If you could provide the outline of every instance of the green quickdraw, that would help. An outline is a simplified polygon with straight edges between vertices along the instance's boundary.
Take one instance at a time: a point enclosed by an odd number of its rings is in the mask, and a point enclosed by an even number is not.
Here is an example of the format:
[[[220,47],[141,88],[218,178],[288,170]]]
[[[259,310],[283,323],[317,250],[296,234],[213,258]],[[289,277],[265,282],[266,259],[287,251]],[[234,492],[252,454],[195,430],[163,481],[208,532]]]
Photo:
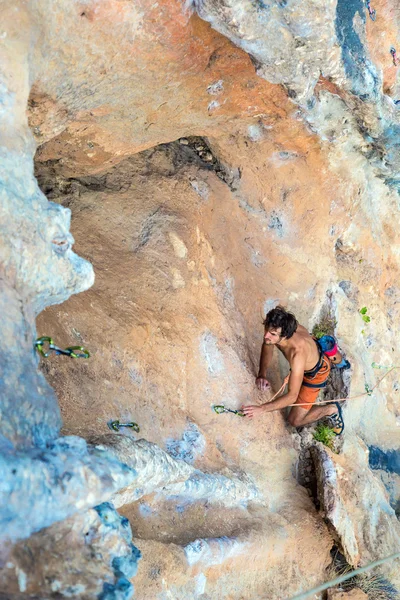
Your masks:
[[[218,414],[226,413],[230,413],[235,414],[241,417],[244,417],[245,415],[243,411],[230,409],[226,407],[223,405],[214,405],[213,407],[214,411]]]
[[[64,355],[68,356],[72,358],[85,358],[85,359],[90,357],[89,351],[80,346],[72,346],[65,349],[60,348],[55,345],[53,339],[50,337],[44,336],[37,339],[35,343],[35,348],[42,356],[46,358],[50,356],[53,351],[57,355]],[[47,351],[43,348],[47,344]]]
[[[118,432],[121,428],[125,427],[133,429],[136,433],[140,433],[140,428],[137,423],[134,422],[122,423],[121,424],[119,420],[113,420],[115,421],[111,421],[107,424],[110,429]]]

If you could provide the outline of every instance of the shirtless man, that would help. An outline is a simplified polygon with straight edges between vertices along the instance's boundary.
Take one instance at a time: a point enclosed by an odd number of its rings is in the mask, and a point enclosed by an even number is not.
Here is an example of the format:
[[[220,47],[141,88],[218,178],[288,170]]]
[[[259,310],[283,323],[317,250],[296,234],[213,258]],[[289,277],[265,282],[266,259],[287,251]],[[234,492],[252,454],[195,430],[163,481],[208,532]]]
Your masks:
[[[242,407],[243,411],[248,418],[257,417],[264,413],[283,409],[292,404],[299,404],[292,407],[288,416],[289,423],[295,427],[300,427],[326,417],[330,417],[335,431],[339,435],[343,430],[344,426],[339,403],[318,406],[314,406],[320,390],[326,386],[331,367],[330,360],[319,349],[315,341],[305,328],[299,324],[293,314],[289,313],[280,305],[268,312],[264,322],[264,339],[261,352],[259,373],[256,379],[256,384],[259,390],[264,391],[271,387],[266,376],[275,346],[281,351],[289,363],[290,367],[290,375],[288,385],[288,392],[273,401],[260,405]]]

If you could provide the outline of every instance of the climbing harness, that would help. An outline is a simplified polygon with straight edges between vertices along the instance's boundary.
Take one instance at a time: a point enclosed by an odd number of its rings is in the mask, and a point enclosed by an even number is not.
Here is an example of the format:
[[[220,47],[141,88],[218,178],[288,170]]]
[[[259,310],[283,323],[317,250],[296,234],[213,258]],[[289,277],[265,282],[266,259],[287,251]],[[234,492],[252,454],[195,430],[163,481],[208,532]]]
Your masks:
[[[56,346],[52,338],[44,336],[37,339],[35,343],[35,348],[42,356],[46,358],[50,356],[53,351],[57,355],[64,355],[68,356],[72,358],[90,358],[90,352],[81,346],[73,346],[62,349]],[[46,344],[48,348],[47,351],[43,349]]]
[[[313,383],[318,374],[329,374],[330,367],[329,366],[329,359],[325,355],[323,350],[321,346],[315,338],[314,339],[318,348],[319,356],[318,361],[314,368],[304,371],[304,378],[302,384],[304,387],[318,389],[323,388],[327,386],[328,380],[322,381],[317,383],[315,382]]]
[[[339,350],[338,345],[334,337],[327,335],[325,335],[318,339],[313,338],[318,348],[319,356],[317,363],[314,368],[311,369],[304,372],[304,379],[302,383],[303,387],[318,389],[325,388],[328,384],[327,376],[325,381],[313,382],[318,375],[329,374],[330,367],[338,369],[348,369],[352,365],[344,358]]]
[[[372,21],[375,21],[376,19],[376,10],[372,8],[370,4],[370,0],[366,0],[366,6],[370,17]]]
[[[393,46],[390,48],[390,52],[393,58],[393,62],[394,66],[398,66],[400,64],[400,60],[397,56],[397,52],[395,48]]]
[[[223,405],[214,405],[213,407],[214,411],[218,414],[226,413],[230,413],[235,414],[241,417],[245,416],[244,412],[237,410],[230,409],[226,407]]]
[[[349,400],[357,399],[366,396],[371,396],[373,391],[378,387],[381,383],[393,370],[400,369],[400,366],[393,366],[388,368],[389,370],[381,377],[373,387],[366,386],[366,391],[362,393],[357,395],[344,398],[340,398],[334,401],[336,402],[345,402]],[[289,380],[289,376],[287,376],[284,381],[281,387],[278,391],[269,401],[270,403],[277,398],[283,391],[287,384]],[[332,400],[318,402],[315,406],[319,406],[323,405],[332,404]],[[299,406],[309,406],[309,403],[298,403],[294,404],[287,405],[288,407]],[[384,366],[379,368],[385,368]]]
[[[107,424],[109,428],[110,429],[118,432],[121,428],[125,427],[133,429],[136,433],[140,433],[140,428],[137,423],[134,422],[122,423],[121,424],[119,420],[116,420],[112,421]]]

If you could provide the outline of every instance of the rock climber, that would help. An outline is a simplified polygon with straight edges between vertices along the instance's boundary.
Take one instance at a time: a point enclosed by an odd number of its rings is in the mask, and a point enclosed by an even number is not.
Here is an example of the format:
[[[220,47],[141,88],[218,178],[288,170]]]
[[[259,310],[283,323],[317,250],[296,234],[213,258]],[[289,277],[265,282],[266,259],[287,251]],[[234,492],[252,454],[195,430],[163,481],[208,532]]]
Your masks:
[[[282,409],[294,404],[288,415],[288,422],[295,427],[301,427],[329,416],[335,434],[340,435],[344,428],[341,406],[338,402],[319,406],[315,404],[320,390],[326,386],[331,368],[330,360],[324,353],[316,341],[305,328],[298,323],[294,315],[281,306],[278,306],[267,313],[264,323],[264,338],[261,353],[259,371],[256,380],[256,385],[259,390],[264,391],[270,387],[267,377],[267,370],[270,364],[275,346],[280,350],[290,365],[290,370],[287,393],[272,401],[261,405],[243,406],[242,410],[248,418],[258,417],[265,413]]]

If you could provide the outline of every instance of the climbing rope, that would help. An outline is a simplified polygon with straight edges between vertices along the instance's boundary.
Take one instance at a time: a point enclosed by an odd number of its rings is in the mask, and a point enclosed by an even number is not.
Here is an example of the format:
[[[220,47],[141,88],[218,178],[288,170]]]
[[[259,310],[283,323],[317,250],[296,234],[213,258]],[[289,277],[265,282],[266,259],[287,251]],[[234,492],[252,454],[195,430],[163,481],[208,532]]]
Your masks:
[[[72,346],[65,349],[60,348],[55,345],[53,339],[49,337],[44,336],[37,339],[35,343],[35,348],[42,356],[46,358],[50,356],[53,351],[57,355],[64,355],[68,356],[72,358],[90,358],[90,352],[81,346]],[[47,351],[43,350],[45,345],[47,345]]]
[[[223,405],[214,405],[213,407],[214,411],[218,414],[226,413],[230,413],[235,414],[241,417],[245,416],[244,412],[237,410],[230,409],[228,408]]]
[[[359,568],[344,575],[338,577],[312,589],[304,593],[299,594],[289,600],[305,600],[309,597],[328,589],[329,588],[336,586],[345,581],[352,578],[357,575],[361,574],[374,568],[391,560],[394,560],[400,558],[400,551],[387,557],[372,562],[364,567]]]
[[[119,432],[121,428],[125,427],[133,429],[136,433],[140,433],[140,428],[137,423],[134,422],[122,423],[121,424],[119,420],[115,420],[108,423],[108,426],[111,430]]]
[[[332,400],[318,402],[315,406],[330,404],[334,401],[335,402],[344,402],[350,400],[357,399],[366,396],[371,396],[373,391],[377,388],[380,384],[392,371],[400,368],[400,366],[392,366],[377,382],[372,388],[367,387],[365,392],[354,396]],[[287,384],[289,380],[289,376],[287,376],[278,392],[273,396],[269,402],[272,402],[283,391]],[[309,406],[309,403],[298,403],[287,405],[288,407],[299,406]],[[382,368],[381,366],[377,368]]]

